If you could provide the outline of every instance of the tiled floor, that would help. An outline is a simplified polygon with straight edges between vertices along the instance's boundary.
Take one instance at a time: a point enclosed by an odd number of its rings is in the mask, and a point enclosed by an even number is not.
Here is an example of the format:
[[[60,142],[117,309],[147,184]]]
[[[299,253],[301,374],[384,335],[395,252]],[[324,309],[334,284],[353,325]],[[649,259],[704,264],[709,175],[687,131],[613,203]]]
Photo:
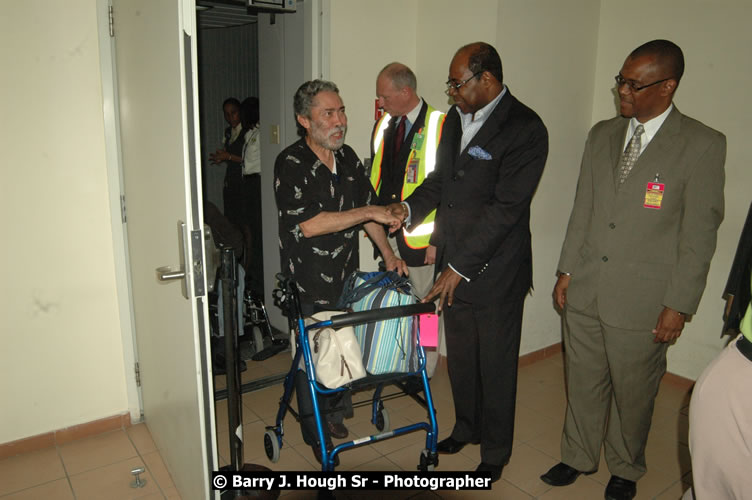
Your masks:
[[[137,426],[73,442],[59,447],[0,460],[0,500],[50,499],[173,499],[179,496],[145,426]],[[559,443],[565,406],[562,354],[520,368],[514,451],[510,462],[492,491],[457,492],[443,491],[337,492],[337,498],[454,499],[470,498],[570,500],[601,499],[610,475],[604,462],[596,474],[580,477],[572,486],[553,488],[540,481],[539,476],[559,460]],[[688,388],[664,380],[659,393],[647,450],[648,472],[638,483],[638,499],[679,499],[691,480],[687,435]],[[284,443],[278,464],[267,461],[263,447],[264,427],[273,423],[281,393],[281,385],[243,395],[244,458],[246,463],[257,463],[275,470],[320,470],[310,448],[304,444],[298,425],[290,415],[286,418]],[[340,470],[416,470],[419,455],[424,446],[424,433],[414,433],[342,453]],[[439,423],[439,439],[447,436],[453,424],[452,400],[446,369],[442,364],[431,382]],[[425,412],[408,397],[386,401],[393,428],[425,419]],[[473,471],[480,459],[478,446],[468,446],[457,455],[440,457],[439,470]],[[248,361],[249,369],[242,375],[245,381],[289,368],[289,354],[283,353],[262,364]],[[225,401],[217,403],[217,437],[221,465],[227,464],[229,444],[226,405]],[[375,433],[367,406],[356,409],[354,419],[345,420],[353,439]],[[137,491],[129,488],[131,468],[145,466],[146,487]],[[314,492],[284,491],[282,499],[315,498]],[[369,394],[361,394],[355,397],[356,402]]]

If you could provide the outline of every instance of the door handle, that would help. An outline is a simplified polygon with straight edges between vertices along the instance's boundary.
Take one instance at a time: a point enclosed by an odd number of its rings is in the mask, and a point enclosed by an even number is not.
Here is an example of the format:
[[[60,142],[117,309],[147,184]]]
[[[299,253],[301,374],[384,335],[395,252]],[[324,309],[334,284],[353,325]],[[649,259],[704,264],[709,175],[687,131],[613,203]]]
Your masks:
[[[177,268],[170,266],[162,266],[156,269],[157,278],[161,282],[166,282],[176,280],[181,280],[181,291],[184,298],[189,299],[190,297],[189,293],[188,282],[191,278],[189,272],[186,272],[185,257],[188,251],[188,244],[186,236],[187,227],[183,221],[178,221],[177,226],[179,245],[180,264]]]
[[[189,231],[185,223],[179,220],[177,225],[180,254],[180,264],[178,268],[167,266],[162,266],[156,269],[157,278],[160,282],[164,282],[176,280],[181,280],[182,293],[185,299],[190,299],[189,286],[193,285],[193,291],[196,296],[200,296],[205,294],[205,289],[203,275],[203,259],[202,255],[203,247],[203,239],[201,231]],[[186,266],[186,257],[190,252],[188,243],[190,238],[191,244],[192,256],[189,260],[188,266]]]
[[[156,269],[158,279],[161,281],[166,281],[185,278],[185,270],[176,270],[169,266],[163,266]]]

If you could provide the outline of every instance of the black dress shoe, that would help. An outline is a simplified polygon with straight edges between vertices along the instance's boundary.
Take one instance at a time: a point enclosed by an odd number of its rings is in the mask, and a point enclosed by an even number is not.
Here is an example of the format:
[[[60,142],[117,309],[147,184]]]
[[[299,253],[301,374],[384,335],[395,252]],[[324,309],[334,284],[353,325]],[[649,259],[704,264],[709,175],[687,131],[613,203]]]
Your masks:
[[[632,500],[636,495],[636,482],[612,475],[605,490],[605,500]]]
[[[449,437],[437,443],[437,452],[440,454],[453,454],[457,453],[463,449],[466,445],[471,443],[458,441],[451,437]],[[475,442],[471,444],[479,444]]]
[[[501,478],[502,471],[504,466],[502,465],[495,465],[483,462],[476,468],[476,472],[491,472],[491,482],[493,483],[497,481]]]
[[[593,473],[596,471],[582,472],[562,462],[561,462],[554,466],[546,473],[539,478],[546,483],[553,486],[563,486],[571,484],[576,480],[579,475],[584,474],[588,475]]]

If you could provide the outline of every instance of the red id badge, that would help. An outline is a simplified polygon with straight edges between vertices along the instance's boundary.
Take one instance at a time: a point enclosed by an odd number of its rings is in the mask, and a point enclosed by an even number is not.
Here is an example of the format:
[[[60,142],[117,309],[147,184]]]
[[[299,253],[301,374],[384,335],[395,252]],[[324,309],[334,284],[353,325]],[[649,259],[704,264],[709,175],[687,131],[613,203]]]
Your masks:
[[[652,182],[648,182],[647,185],[644,203],[644,208],[657,209],[661,209],[663,197],[664,196],[665,184],[663,183]]]
[[[420,159],[416,158],[411,158],[409,162],[407,167],[406,178],[406,183],[414,184],[418,182],[418,171]]]

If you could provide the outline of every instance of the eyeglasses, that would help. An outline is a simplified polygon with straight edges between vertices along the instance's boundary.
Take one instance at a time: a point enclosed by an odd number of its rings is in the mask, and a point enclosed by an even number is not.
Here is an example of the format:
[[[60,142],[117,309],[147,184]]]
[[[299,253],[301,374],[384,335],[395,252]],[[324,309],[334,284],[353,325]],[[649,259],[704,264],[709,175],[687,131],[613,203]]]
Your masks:
[[[456,83],[450,79],[445,83],[448,88],[444,91],[448,96],[452,90],[459,91],[460,88],[476,77],[482,74],[485,71],[479,71],[474,74],[470,77],[458,83]]]
[[[632,92],[638,92],[646,88],[653,86],[671,79],[672,78],[667,78],[660,80],[654,82],[646,85],[638,86],[636,82],[629,80],[625,79],[620,73],[614,77],[617,85],[617,89],[626,84]]]

